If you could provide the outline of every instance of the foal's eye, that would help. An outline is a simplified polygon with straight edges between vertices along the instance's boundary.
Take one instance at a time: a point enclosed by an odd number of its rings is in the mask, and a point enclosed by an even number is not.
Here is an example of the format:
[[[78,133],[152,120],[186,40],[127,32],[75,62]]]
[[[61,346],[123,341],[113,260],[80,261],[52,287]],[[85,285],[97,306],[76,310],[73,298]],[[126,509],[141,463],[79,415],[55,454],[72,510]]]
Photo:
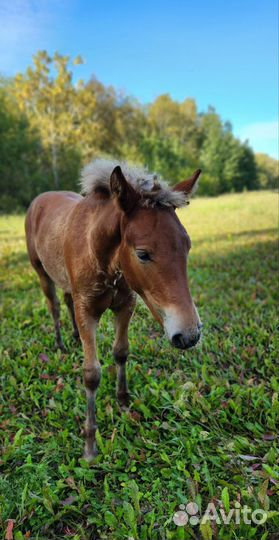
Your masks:
[[[149,253],[147,251],[141,250],[136,250],[136,254],[140,261],[143,262],[147,262],[151,261],[151,257]]]

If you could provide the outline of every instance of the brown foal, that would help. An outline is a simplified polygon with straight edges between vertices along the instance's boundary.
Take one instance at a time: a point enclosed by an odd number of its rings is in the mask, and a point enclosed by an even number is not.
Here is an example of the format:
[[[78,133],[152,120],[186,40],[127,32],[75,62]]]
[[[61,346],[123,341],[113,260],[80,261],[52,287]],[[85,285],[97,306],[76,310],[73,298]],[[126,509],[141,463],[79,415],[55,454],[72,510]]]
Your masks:
[[[118,370],[118,380],[117,395],[122,404],[128,404],[129,396],[126,375],[126,363],[129,349],[128,336],[128,326],[134,310],[136,293],[142,297],[156,319],[161,323],[174,346],[184,349],[194,346],[199,340],[201,323],[190,293],[187,278],[187,257],[190,247],[190,239],[175,213],[175,208],[186,204],[195,187],[200,171],[196,171],[192,178],[179,184],[171,190],[154,176],[141,169],[105,160],[97,160],[83,170],[82,186],[85,197],[72,192],[48,192],[40,195],[31,204],[26,217],[26,234],[28,251],[31,262],[38,275],[54,321],[58,347],[64,349],[60,328],[60,310],[55,285],[62,288],[73,323],[75,337],[81,337],[84,353],[83,375],[87,398],[87,412],[85,426],[85,456],[89,461],[96,453],[96,428],[95,403],[96,393],[101,377],[101,366],[97,357],[96,340],[97,325],[103,312],[109,308],[114,312],[116,333],[113,351]]]

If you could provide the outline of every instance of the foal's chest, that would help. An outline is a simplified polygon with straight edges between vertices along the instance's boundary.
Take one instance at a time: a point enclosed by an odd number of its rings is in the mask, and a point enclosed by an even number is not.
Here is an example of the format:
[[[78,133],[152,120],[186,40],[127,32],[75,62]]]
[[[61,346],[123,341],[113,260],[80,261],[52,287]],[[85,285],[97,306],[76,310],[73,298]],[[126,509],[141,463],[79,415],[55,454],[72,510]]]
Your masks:
[[[97,277],[92,289],[93,294],[97,301],[105,296],[110,306],[107,307],[116,308],[120,303],[121,305],[130,294],[130,290],[121,271],[117,270],[115,273],[111,274],[104,272],[98,272]]]

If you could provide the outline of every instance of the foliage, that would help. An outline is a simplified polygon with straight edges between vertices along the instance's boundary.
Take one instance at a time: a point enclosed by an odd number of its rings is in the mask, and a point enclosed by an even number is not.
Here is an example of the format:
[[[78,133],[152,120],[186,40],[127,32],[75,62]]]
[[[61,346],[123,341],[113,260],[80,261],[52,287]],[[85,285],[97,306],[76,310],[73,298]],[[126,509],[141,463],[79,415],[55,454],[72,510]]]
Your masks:
[[[189,264],[191,289],[204,324],[204,337],[200,346],[185,353],[172,348],[143,304],[139,303],[130,330],[131,355],[128,364],[128,373],[133,399],[130,409],[122,413],[115,398],[115,368],[112,357],[113,321],[110,312],[103,316],[98,334],[99,356],[103,365],[103,375],[97,399],[100,455],[91,467],[81,457],[83,444],[81,431],[86,405],[81,373],[82,351],[72,340],[70,322],[64,305],[63,310],[63,333],[68,350],[65,355],[55,350],[53,326],[35,274],[27,260],[22,217],[1,217],[2,289],[1,357],[1,434],[3,451],[1,461],[0,495],[2,539],[13,526],[14,540],[32,539],[119,540],[131,538],[145,540],[172,540],[193,538],[275,540],[278,536],[278,492],[279,470],[278,437],[278,316],[277,310],[278,256],[276,245],[277,196],[270,192],[253,192],[223,196],[213,199],[196,199],[179,214],[193,241]],[[253,509],[262,508],[268,510],[268,521],[263,525],[235,523],[220,525],[209,522],[199,525],[176,526],[173,520],[174,513],[190,501],[195,502],[202,512],[210,501],[227,511],[238,501]]]
[[[34,68],[29,67],[25,75],[18,74],[15,79],[14,94],[20,110],[24,111],[28,118],[30,123],[38,131],[44,149],[45,161],[52,174],[53,180],[53,185],[55,189],[66,187],[71,188],[75,183],[78,172],[78,167],[72,164],[76,162],[72,157],[73,153],[78,163],[78,155],[76,155],[76,145],[77,139],[80,135],[76,119],[78,112],[77,94],[72,81],[72,74],[69,68],[69,57],[56,53],[52,59],[46,52],[39,52],[34,58]],[[56,76],[52,75],[51,69],[56,70]],[[65,163],[67,163],[66,171],[66,177],[64,178]],[[73,64],[80,63],[79,59],[75,59]]]
[[[147,107],[111,87],[107,87],[93,77],[87,82],[75,79],[72,72],[84,61],[79,57],[71,61],[70,57],[55,53],[52,58],[46,51],[40,51],[34,57],[34,65],[13,79],[0,81],[0,169],[1,185],[0,210],[7,211],[21,207],[25,208],[33,197],[42,190],[61,189],[78,189],[77,183],[81,166],[98,155],[103,154],[138,162],[159,173],[172,183],[182,180],[191,174],[195,168],[202,167],[204,175],[200,193],[209,195],[262,188],[275,188],[278,182],[277,161],[259,155],[256,166],[255,156],[251,148],[234,137],[229,123],[223,121],[211,106],[206,113],[199,113],[194,99],[188,98],[181,102],[174,101],[168,94],[160,96]]]
[[[37,157],[40,147],[40,142],[36,133],[31,130],[25,114],[20,112],[11,98],[0,87],[0,182],[1,204],[2,209],[8,211],[14,211],[21,206],[27,206],[37,190],[42,190],[47,189],[47,184],[43,186],[42,179],[37,173]]]
[[[278,162],[267,155],[260,153],[256,155],[256,160],[258,171],[258,176],[260,187],[263,189],[276,189],[278,186],[278,172],[279,174],[278,166]]]

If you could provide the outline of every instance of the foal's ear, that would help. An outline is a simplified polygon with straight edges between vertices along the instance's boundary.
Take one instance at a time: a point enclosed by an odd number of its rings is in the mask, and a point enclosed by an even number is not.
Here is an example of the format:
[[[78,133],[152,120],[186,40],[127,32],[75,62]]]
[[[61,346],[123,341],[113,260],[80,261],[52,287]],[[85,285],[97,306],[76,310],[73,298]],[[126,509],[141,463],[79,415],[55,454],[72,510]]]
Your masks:
[[[124,212],[129,213],[134,207],[138,201],[140,197],[136,191],[127,181],[123,174],[120,166],[116,166],[113,171],[111,175],[110,182],[111,191],[117,199],[120,207]]]
[[[181,182],[175,186],[173,187],[173,191],[184,192],[188,197],[192,196],[195,192],[198,186],[198,180],[201,173],[201,169],[198,169],[190,178]]]

